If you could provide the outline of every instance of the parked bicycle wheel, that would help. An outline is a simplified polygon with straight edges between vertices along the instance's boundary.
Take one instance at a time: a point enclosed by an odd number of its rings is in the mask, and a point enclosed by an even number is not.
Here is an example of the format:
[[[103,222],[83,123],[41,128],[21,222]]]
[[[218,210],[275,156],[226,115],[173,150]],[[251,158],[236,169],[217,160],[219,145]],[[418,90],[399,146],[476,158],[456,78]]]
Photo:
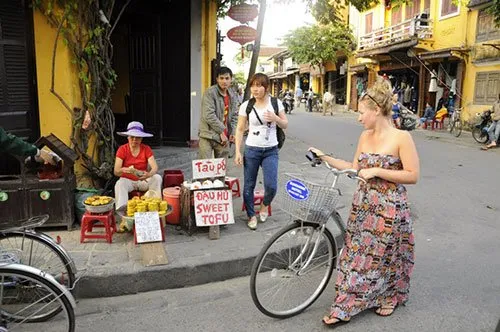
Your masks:
[[[261,312],[268,316],[276,318],[286,318],[299,314],[312,304],[321,294],[327,285],[336,263],[337,252],[334,239],[326,227],[322,233],[320,224],[307,222],[296,222],[285,227],[271,238],[264,246],[253,265],[251,273],[250,288],[253,302]]]
[[[51,275],[60,283],[70,289],[74,286],[76,269],[71,259],[64,249],[56,243],[49,237],[40,233],[13,231],[15,232],[0,233],[0,248],[7,250],[13,249],[21,252],[19,263],[37,268]]]
[[[488,135],[480,128],[475,127],[472,131],[472,135],[475,140],[479,143],[484,144],[486,144],[488,140]]]
[[[462,124],[461,120],[457,118],[454,122],[452,126],[451,132],[455,137],[459,137],[461,135],[462,129]]]
[[[1,305],[0,312],[2,322],[7,328],[9,332],[22,331],[34,331],[73,332],[75,329],[75,318],[71,294],[61,286],[58,287],[56,282],[52,281],[39,270],[30,271],[18,264],[0,265],[0,301]],[[26,324],[25,323],[39,322],[44,321],[59,314],[57,318],[48,323]]]

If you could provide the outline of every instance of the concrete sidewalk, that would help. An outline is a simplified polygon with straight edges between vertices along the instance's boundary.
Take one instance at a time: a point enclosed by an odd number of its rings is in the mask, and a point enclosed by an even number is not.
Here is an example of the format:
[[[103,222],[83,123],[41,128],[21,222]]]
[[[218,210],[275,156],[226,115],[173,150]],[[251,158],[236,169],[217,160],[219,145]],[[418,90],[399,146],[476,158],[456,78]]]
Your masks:
[[[273,205],[272,214],[265,223],[259,223],[257,231],[253,231],[246,227],[247,218],[246,213],[241,211],[242,198],[235,198],[233,202],[235,223],[220,229],[221,238],[217,240],[208,240],[208,228],[199,228],[195,234],[188,236],[179,226],[167,225],[165,246],[168,260],[168,265],[149,267],[144,267],[141,262],[140,246],[134,245],[133,236],[129,233],[116,233],[113,237],[113,243],[109,244],[102,240],[86,240],[86,243],[80,244],[80,228],[70,231],[50,231],[46,233],[55,238],[60,235],[62,243],[75,261],[80,279],[75,289],[77,297],[83,298],[115,296],[155,290],[183,287],[249,275],[253,261],[266,241],[283,226],[290,222],[290,217]],[[326,170],[318,168],[313,173],[304,156],[308,146],[292,137],[287,137],[286,143],[280,154],[280,172],[310,172],[308,179],[324,180]],[[243,188],[243,169],[235,166],[230,158],[228,175],[240,177],[241,190]],[[262,173],[256,188],[262,188]],[[349,200],[351,196],[345,193],[343,199]]]

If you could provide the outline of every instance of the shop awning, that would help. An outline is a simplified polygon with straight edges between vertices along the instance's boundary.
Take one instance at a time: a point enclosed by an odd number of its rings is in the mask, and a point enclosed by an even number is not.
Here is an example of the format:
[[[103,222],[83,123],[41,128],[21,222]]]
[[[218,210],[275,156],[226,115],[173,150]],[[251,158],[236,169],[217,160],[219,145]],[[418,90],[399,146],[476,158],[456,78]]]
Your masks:
[[[277,72],[275,73],[274,73],[270,75],[269,76],[270,79],[278,79],[285,78],[287,76],[286,72]]]
[[[412,38],[412,39],[404,41],[381,47],[371,49],[363,50],[358,51],[355,56],[357,58],[371,56],[373,55],[386,54],[390,52],[397,51],[395,50],[407,49],[417,45],[418,43],[418,39],[416,38]]]
[[[420,59],[425,60],[439,59],[444,58],[455,57],[460,59],[464,53],[468,53],[471,49],[456,47],[452,47],[454,48],[449,48],[432,51],[427,52],[423,52],[418,55]]]

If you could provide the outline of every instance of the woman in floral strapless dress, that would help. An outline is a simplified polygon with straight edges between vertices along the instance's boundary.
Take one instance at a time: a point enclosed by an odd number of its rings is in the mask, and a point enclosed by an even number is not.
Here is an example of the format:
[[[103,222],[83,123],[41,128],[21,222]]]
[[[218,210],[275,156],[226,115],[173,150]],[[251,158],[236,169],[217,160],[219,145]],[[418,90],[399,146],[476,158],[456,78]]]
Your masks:
[[[419,176],[419,164],[418,155],[410,133],[393,128],[390,116],[391,112],[391,84],[385,80],[379,80],[368,92],[362,95],[359,102],[359,120],[364,126],[366,130],[361,134],[353,163],[325,155],[321,150],[311,148],[321,159],[337,169],[357,169],[361,178],[365,179],[366,183],[360,181],[354,196],[350,215],[348,219],[344,247],[337,266],[336,297],[331,307],[330,314],[322,319],[325,324],[334,327],[350,322],[351,317],[369,308],[376,308],[376,313],[381,316],[390,316],[398,305],[406,303],[409,297],[410,279],[414,262],[414,240],[412,223],[408,206],[406,189],[402,184],[415,184]]]

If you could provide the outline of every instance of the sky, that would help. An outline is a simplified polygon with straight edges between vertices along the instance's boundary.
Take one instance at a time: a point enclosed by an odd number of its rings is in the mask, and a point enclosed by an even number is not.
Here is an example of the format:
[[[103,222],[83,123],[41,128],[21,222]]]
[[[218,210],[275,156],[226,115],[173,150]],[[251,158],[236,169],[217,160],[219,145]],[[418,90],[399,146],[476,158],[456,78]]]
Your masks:
[[[261,45],[270,46],[279,46],[281,39],[291,30],[314,22],[312,15],[306,11],[306,6],[304,2],[299,0],[287,5],[273,3],[273,0],[268,0],[261,42]],[[222,43],[221,50],[223,57],[223,61],[235,72],[237,72],[237,66],[233,61],[233,57],[239,52],[241,52],[241,45],[230,40],[226,37]],[[232,28],[240,25],[240,22],[234,20],[228,17],[218,21],[222,36],[226,36],[227,31]],[[257,18],[249,24],[252,28],[257,28]]]

